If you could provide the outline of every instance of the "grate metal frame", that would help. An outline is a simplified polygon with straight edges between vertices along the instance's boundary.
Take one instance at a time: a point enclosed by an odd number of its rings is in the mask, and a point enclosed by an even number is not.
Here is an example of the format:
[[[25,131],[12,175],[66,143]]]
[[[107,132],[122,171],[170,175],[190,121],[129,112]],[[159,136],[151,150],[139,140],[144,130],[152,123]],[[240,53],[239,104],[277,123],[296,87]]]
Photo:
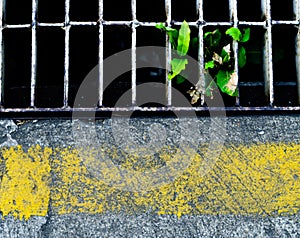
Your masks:
[[[198,28],[199,44],[198,56],[199,68],[199,77],[204,78],[204,56],[203,28],[207,26],[260,26],[265,28],[266,32],[264,38],[264,83],[240,83],[239,86],[260,86],[264,85],[265,91],[265,95],[268,100],[268,106],[262,107],[240,107],[239,96],[236,97],[236,105],[231,107],[221,108],[217,107],[213,108],[204,106],[204,96],[201,94],[201,106],[197,107],[176,107],[172,106],[172,82],[167,79],[167,71],[166,74],[166,106],[160,107],[141,107],[136,104],[136,49],[137,37],[136,30],[138,26],[154,27],[158,22],[139,22],[136,16],[137,6],[137,0],[131,0],[131,11],[132,19],[129,21],[107,21],[103,19],[103,0],[99,0],[99,7],[98,11],[99,17],[98,21],[87,22],[70,20],[70,0],[65,0],[65,13],[64,22],[52,23],[38,22],[37,18],[38,6],[38,0],[32,0],[32,5],[31,24],[5,24],[5,6],[6,0],[0,0],[0,98],[0,113],[51,112],[94,111],[100,112],[131,111],[194,111],[198,112],[205,111],[218,111],[223,110],[236,112],[247,111],[300,111],[300,106],[292,106],[280,107],[274,106],[274,85],[297,85],[298,95],[298,102],[300,105],[300,0],[293,0],[293,9],[296,20],[273,20],[271,17],[271,0],[261,0],[262,12],[265,18],[261,21],[239,21],[238,17],[237,0],[229,0],[229,8],[230,20],[227,22],[207,22],[204,20],[203,7],[204,0],[195,0],[196,4],[195,9],[198,13],[198,20],[194,22],[188,22],[189,25]],[[99,32],[99,49],[98,53],[99,73],[99,104],[97,108],[72,108],[69,104],[70,38],[70,31],[73,26],[98,26]],[[132,99],[130,107],[105,107],[103,104],[103,84],[104,80],[103,71],[103,58],[104,46],[103,44],[104,26],[116,26],[129,26],[131,29],[131,45],[132,51],[131,64],[132,68],[131,79]],[[63,107],[57,108],[41,108],[35,106],[36,96],[37,58],[37,27],[44,27],[63,28],[65,33],[64,72],[64,84]],[[31,29],[31,71],[30,94],[30,107],[26,108],[7,108],[3,107],[4,59],[3,29],[17,29]],[[272,27],[276,25],[289,25],[297,27],[298,31],[295,42],[297,83],[274,83],[273,78],[272,45]],[[172,20],[171,9],[172,0],[165,0],[166,24],[168,26],[175,25],[179,26],[182,22]],[[171,52],[171,45],[167,35],[166,38],[166,62],[167,69],[170,69]],[[234,41],[233,46],[235,60],[238,56],[238,43]],[[238,62],[236,59],[234,67],[238,73]]]

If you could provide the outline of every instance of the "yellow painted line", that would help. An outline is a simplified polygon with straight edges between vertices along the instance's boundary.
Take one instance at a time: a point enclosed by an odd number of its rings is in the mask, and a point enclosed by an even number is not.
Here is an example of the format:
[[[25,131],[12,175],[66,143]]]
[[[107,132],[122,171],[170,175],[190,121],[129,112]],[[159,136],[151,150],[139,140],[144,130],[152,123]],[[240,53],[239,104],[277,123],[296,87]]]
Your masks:
[[[45,216],[47,213],[50,194],[50,172],[49,157],[53,151],[49,148],[45,148],[43,151],[38,145],[36,148],[31,148],[25,153],[20,146],[15,148],[11,148],[2,151],[2,161],[0,158],[0,163],[5,164],[0,171],[0,179],[2,176],[0,187],[0,210],[3,214],[3,216],[10,214],[17,218],[23,218],[27,219],[32,215],[36,215]]]
[[[179,217],[186,214],[207,214],[211,215],[220,214],[260,215],[265,216],[290,215],[299,213],[300,209],[300,144],[269,143],[263,144],[241,145],[237,146],[227,145],[214,165],[204,176],[200,173],[203,162],[203,155],[201,151],[205,150],[204,144],[199,153],[193,156],[190,166],[184,170],[182,174],[172,182],[146,192],[123,191],[93,176],[82,161],[78,150],[70,148],[43,148],[36,146],[25,151],[19,146],[1,150],[0,167],[0,210],[4,216],[11,214],[16,218],[28,218],[33,215],[45,216],[50,205],[54,214],[84,213],[93,214],[111,211],[117,212],[121,210],[133,214],[149,210],[157,214],[174,214]],[[157,164],[150,155],[141,167],[137,166],[139,157],[131,154],[122,163],[123,167],[137,171],[144,172],[150,169],[157,169]],[[116,149],[107,149],[106,153],[115,161],[120,155]],[[173,159],[171,154],[163,151],[159,156],[161,160],[167,162]],[[111,177],[118,176],[113,170],[101,171]],[[128,178],[127,183],[140,183],[136,178],[132,179]],[[87,160],[93,161],[93,151],[89,151]]]

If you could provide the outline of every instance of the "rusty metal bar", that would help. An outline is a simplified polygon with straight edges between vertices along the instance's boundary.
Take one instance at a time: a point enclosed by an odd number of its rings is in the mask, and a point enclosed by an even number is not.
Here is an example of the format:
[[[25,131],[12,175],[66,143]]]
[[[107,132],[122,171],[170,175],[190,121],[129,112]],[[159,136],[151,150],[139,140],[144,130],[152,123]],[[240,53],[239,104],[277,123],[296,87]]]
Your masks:
[[[272,106],[274,102],[274,92],[273,77],[273,73],[272,52],[272,29],[271,8],[271,4],[270,0],[262,0],[261,4],[262,6],[262,11],[265,17],[265,27],[266,29],[264,47],[264,62],[263,67],[264,65],[265,94],[268,99],[268,103]]]
[[[65,35],[65,46],[64,65],[64,99],[63,103],[64,107],[68,107],[68,103],[69,85],[69,64],[70,58],[69,60],[70,48],[70,44],[69,46],[70,38],[70,27],[71,29],[70,22],[70,0],[66,0],[65,3],[65,21],[64,25]]]
[[[99,75],[99,91],[98,106],[101,107],[103,106],[103,82],[104,78],[103,65],[103,56],[104,38],[103,33],[104,35],[103,18],[103,0],[99,0],[99,7],[98,11],[99,15],[99,46],[98,53]]]
[[[136,105],[136,32],[137,22],[138,22],[136,18],[136,0],[131,0],[132,21],[131,25],[132,31],[132,37],[131,48],[132,52],[131,56],[132,72],[132,80],[131,78],[132,84],[132,88],[131,86],[132,94],[132,105]]]
[[[171,50],[172,52],[171,44],[170,40],[167,34],[166,35],[166,70],[166,76],[165,74],[166,80],[166,101],[168,106],[171,106],[172,104],[172,81],[168,79],[168,74],[171,69],[171,64],[170,66],[171,58]],[[172,18],[171,15],[171,0],[165,0],[165,8],[167,20],[166,23],[168,27],[170,27]]]
[[[30,95],[30,107],[35,107],[35,98],[36,82],[36,78],[37,58],[37,41],[36,37],[37,23],[37,14],[38,0],[32,0],[32,23],[31,30],[32,34],[31,51],[31,76]]]

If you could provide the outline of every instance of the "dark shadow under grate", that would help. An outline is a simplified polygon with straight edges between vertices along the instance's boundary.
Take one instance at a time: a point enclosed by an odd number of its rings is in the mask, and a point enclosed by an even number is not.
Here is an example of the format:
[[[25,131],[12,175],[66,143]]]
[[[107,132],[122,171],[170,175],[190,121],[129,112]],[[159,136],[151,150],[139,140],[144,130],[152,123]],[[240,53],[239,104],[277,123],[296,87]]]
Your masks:
[[[245,111],[300,111],[300,71],[299,0],[287,0],[283,5],[280,1],[260,0],[251,1],[235,0],[222,1],[216,0],[187,0],[184,5],[175,0],[151,1],[123,0],[125,1],[92,0],[87,3],[73,0],[60,1],[56,0],[50,1],[34,0],[30,1],[12,0],[0,2],[2,15],[0,25],[0,58],[1,84],[0,109],[1,115],[12,115],[30,113],[34,116],[44,113],[50,116],[72,112],[77,91],[86,75],[99,63],[111,55],[126,49],[135,48],[141,46],[170,46],[166,37],[154,27],[157,22],[164,22],[170,26],[179,26],[183,20],[187,20],[195,36],[209,29],[232,26],[251,27],[251,41],[246,45],[248,64],[239,71],[239,98],[233,98],[222,94],[226,108],[208,108],[204,102],[211,99],[203,97],[201,103],[187,108],[172,104],[172,86],[188,98],[186,91],[192,84],[175,85],[177,83],[168,81],[165,70],[151,68],[137,69],[133,57],[126,63],[131,63],[131,70],[117,79],[105,92],[102,88],[106,73],[104,68],[95,86],[99,92],[99,107],[95,109],[100,113],[115,111],[149,111],[162,111],[179,110],[194,111],[223,110],[240,112]],[[139,93],[136,86],[146,82],[165,82],[165,105],[149,104],[144,106],[136,104]],[[128,90],[132,91],[131,101],[115,108],[116,101]],[[203,55],[196,53],[191,56],[203,63]],[[171,61],[168,57],[161,62],[168,65]],[[199,65],[199,75],[203,70],[203,65]]]

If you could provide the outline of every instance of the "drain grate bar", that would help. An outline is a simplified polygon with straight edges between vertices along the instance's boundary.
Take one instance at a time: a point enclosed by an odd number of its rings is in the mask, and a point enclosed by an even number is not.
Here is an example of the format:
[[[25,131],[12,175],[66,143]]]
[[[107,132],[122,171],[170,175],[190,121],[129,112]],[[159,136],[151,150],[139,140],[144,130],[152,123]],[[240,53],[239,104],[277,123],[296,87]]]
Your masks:
[[[32,22],[31,31],[32,35],[31,50],[31,76],[30,95],[30,107],[35,107],[35,98],[36,82],[36,78],[37,54],[37,41],[36,36],[37,38],[37,31],[36,33],[37,27],[37,12],[38,0],[32,0]]]
[[[3,74],[4,64],[4,50],[3,37],[3,33],[4,9],[4,1],[2,0],[0,0],[0,35],[0,106],[2,106],[3,102],[3,80],[4,72]]]
[[[63,101],[64,99],[63,105],[64,107],[68,107],[68,103],[69,87],[69,68],[70,58],[69,59],[70,51],[70,27],[71,29],[70,22],[70,0],[66,0],[65,3],[65,21],[64,25],[65,33],[65,46],[64,65],[64,92]]]
[[[237,8],[237,0],[231,0],[229,1],[230,19],[233,24],[233,27],[238,27],[238,23]],[[235,40],[233,43],[233,47],[234,57],[236,59],[238,59],[238,44]],[[235,60],[234,69],[234,70],[237,74],[237,78],[239,78],[238,67],[238,60]],[[236,104],[237,106],[240,105],[239,96],[239,94],[236,98]]]
[[[31,23],[21,22],[19,23],[6,21],[6,0],[0,0],[0,25],[1,29],[0,34],[0,112],[25,112],[62,111],[78,110],[70,105],[72,100],[70,94],[71,89],[70,68],[70,53],[71,28],[79,26],[84,27],[93,26],[97,28],[98,42],[99,42],[97,59],[99,64],[98,93],[98,106],[97,111],[125,111],[134,109],[144,111],[164,111],[169,110],[198,111],[209,110],[205,106],[205,97],[202,93],[199,106],[189,108],[174,107],[172,100],[172,83],[168,78],[168,72],[171,67],[171,44],[167,34],[165,39],[166,53],[165,65],[167,69],[165,75],[166,90],[165,91],[166,107],[137,107],[137,47],[138,43],[137,30],[140,27],[154,27],[159,21],[139,21],[137,14],[138,9],[137,4],[137,0],[130,0],[131,17],[127,20],[107,20],[104,14],[105,10],[105,0],[98,0],[98,19],[90,21],[86,20],[80,21],[73,19],[70,14],[72,4],[70,0],[65,0],[64,19],[60,22],[49,22],[41,21],[38,17],[38,12],[39,0],[32,0],[31,4]],[[187,22],[192,28],[196,28],[199,39],[198,50],[198,67],[202,90],[204,90],[205,84],[204,76],[205,72],[204,67],[204,31],[206,27],[251,27],[264,29],[263,36],[262,68],[263,80],[256,82],[243,82],[238,67],[238,60],[235,61],[234,69],[240,80],[238,87],[259,87],[264,88],[264,95],[267,102],[262,106],[243,106],[241,90],[236,98],[234,106],[230,105],[225,108],[230,111],[269,110],[299,110],[300,99],[300,0],[293,0],[292,9],[293,15],[292,19],[273,19],[272,14],[272,5],[271,0],[261,0],[261,10],[262,18],[256,21],[252,19],[248,21],[244,20],[239,14],[239,4],[242,4],[240,0],[228,0],[229,17],[227,21],[205,21],[205,0],[195,0],[194,9],[197,13],[197,19]],[[131,106],[127,107],[109,107],[104,104],[104,87],[105,81],[103,64],[105,51],[104,47],[104,37],[105,33],[104,28],[113,26],[122,27],[126,27],[131,30],[130,34],[131,60]],[[51,108],[45,107],[38,107],[37,102],[39,95],[37,91],[38,40],[37,33],[40,28],[63,29],[64,39],[64,49],[63,100],[62,107],[55,107]],[[5,79],[5,31],[17,31],[21,29],[30,29],[31,33],[30,95],[28,108],[19,108],[21,107],[9,108],[5,107],[5,82],[12,79]],[[295,37],[295,49],[296,79],[293,81],[286,81],[278,82],[274,68],[277,65],[272,61],[275,59],[274,52],[274,29],[281,26],[286,26],[297,29],[297,33]],[[276,104],[276,87],[292,87],[296,89],[297,105],[291,106],[289,104],[282,106]],[[175,18],[172,10],[172,4],[176,4],[170,0],[164,0],[164,10],[166,15],[165,26],[180,26],[183,20]],[[238,52],[239,46],[237,42],[233,42],[233,50],[235,59],[238,59]]]
[[[266,23],[265,28],[266,28],[265,39],[264,51],[263,56],[264,54],[264,66],[265,78],[264,76],[265,82],[265,95],[266,95],[268,99],[268,103],[272,106],[274,101],[274,96],[273,79],[273,75],[272,54],[272,32],[271,11],[271,5],[270,0],[263,0],[262,3],[262,12],[266,19]]]
[[[166,97],[167,105],[170,106],[172,105],[172,81],[168,80],[168,71],[170,71],[171,67],[170,63],[171,55],[171,44],[168,35],[166,35],[166,74],[165,79],[166,77]],[[166,23],[169,28],[171,25],[172,16],[171,15],[171,0],[165,0],[165,9],[167,18]]]
[[[131,52],[132,50],[131,59],[131,64],[132,72],[131,76],[132,84],[131,91],[132,89],[132,105],[136,105],[136,40],[137,42],[136,35],[137,20],[136,17],[136,0],[131,0],[132,21],[131,25],[132,33]]]
[[[103,65],[103,61],[104,55],[103,57],[104,49],[104,37],[103,16],[103,0],[99,0],[99,7],[98,11],[99,15],[99,49],[98,53],[99,69],[99,73],[98,71],[99,77],[99,93],[98,106],[101,107],[103,106],[103,85],[104,75],[103,73],[104,69]]]

